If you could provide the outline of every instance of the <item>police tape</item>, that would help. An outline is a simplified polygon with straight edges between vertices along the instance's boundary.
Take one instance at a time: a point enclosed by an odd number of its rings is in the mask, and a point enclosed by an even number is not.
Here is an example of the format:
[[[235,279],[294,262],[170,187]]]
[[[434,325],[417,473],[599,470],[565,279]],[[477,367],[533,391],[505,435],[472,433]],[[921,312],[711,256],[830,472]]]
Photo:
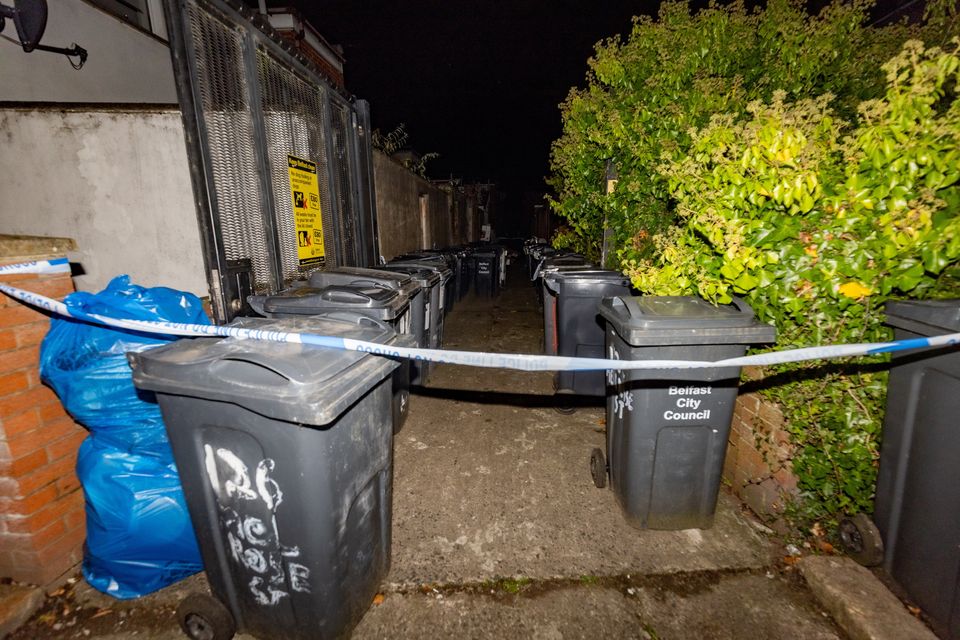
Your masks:
[[[360,351],[383,356],[487,368],[502,368],[529,371],[660,370],[755,366],[872,355],[924,348],[960,346],[960,333],[887,342],[819,346],[763,353],[715,361],[669,360],[629,360],[551,356],[536,354],[512,354],[403,347],[353,339],[312,334],[242,328],[238,327],[119,319],[73,310],[61,302],[5,284],[0,283],[0,291],[26,304],[51,313],[101,325],[134,331],[181,337],[224,337],[245,340],[257,340],[286,343],[296,343],[343,350]],[[65,259],[16,264],[0,268],[0,275],[15,273],[61,273],[69,271],[69,265]]]
[[[33,261],[6,265],[0,265],[0,276],[4,275],[21,274],[48,274],[65,273],[70,272],[70,266],[67,258],[57,258],[57,259]]]

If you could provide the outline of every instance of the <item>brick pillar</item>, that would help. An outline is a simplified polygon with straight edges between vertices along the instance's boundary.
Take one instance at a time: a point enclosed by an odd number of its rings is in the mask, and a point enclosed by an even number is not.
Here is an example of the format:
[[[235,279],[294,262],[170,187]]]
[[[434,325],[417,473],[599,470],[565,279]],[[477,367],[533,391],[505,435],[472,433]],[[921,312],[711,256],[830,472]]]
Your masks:
[[[75,473],[76,451],[87,432],[70,418],[54,393],[40,382],[38,364],[39,346],[49,327],[49,317],[0,293],[0,577],[46,586],[74,568],[82,558],[82,546],[85,536],[84,501]],[[64,251],[74,248],[72,240],[0,236],[0,265],[62,256]],[[75,289],[70,274],[0,276],[2,281],[25,290],[60,299]]]
[[[777,404],[763,398],[758,393],[742,393],[739,396],[735,407],[723,474],[724,479],[735,493],[758,515],[776,517],[782,512],[786,501],[797,496],[797,479],[792,470],[791,459],[794,451],[785,427],[783,414]]]

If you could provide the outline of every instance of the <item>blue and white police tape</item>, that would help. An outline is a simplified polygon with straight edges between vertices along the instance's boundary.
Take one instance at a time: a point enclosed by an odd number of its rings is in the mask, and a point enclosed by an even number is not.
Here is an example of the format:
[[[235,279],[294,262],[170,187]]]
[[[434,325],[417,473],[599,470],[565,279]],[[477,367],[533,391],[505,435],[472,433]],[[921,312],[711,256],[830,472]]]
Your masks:
[[[19,274],[53,274],[70,272],[70,266],[67,258],[56,258],[58,259],[43,260],[5,265],[0,265],[0,276],[4,275]]]
[[[648,370],[687,369],[765,365],[869,355],[930,347],[953,346],[960,344],[960,333],[891,342],[820,346],[764,353],[716,361],[661,360],[635,361],[611,359],[550,356],[535,354],[514,354],[411,348],[315,334],[257,330],[226,326],[185,324],[117,319],[72,311],[62,302],[0,283],[0,291],[26,304],[60,315],[107,326],[143,332],[190,337],[215,336],[289,343],[296,343],[410,359],[488,368],[501,368],[531,371]],[[64,272],[63,261],[40,261],[9,266],[21,268],[0,273],[49,273]]]

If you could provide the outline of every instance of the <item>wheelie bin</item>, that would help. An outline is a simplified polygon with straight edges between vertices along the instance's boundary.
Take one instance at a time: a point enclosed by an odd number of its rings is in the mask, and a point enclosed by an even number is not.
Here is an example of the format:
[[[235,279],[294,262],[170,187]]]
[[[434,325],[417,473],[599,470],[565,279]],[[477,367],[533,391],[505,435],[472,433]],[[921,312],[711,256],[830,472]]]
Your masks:
[[[396,340],[409,339],[403,346],[415,346],[416,342],[410,331],[411,324],[410,301],[400,290],[362,283],[356,286],[337,285],[320,288],[309,286],[297,286],[269,296],[251,296],[248,300],[255,311],[269,318],[280,318],[294,316],[312,316],[337,312],[350,312],[385,323],[399,335]],[[404,424],[409,410],[409,391],[411,372],[410,360],[403,360],[393,373],[394,389],[393,423],[395,432],[399,431]]]
[[[866,566],[882,562],[885,569],[927,615],[935,631],[944,638],[960,639],[960,467],[957,463],[960,439],[956,416],[960,415],[960,349],[939,347],[893,353],[888,385],[874,512],[875,528],[866,513],[840,522],[840,535],[845,550]],[[886,323],[894,327],[896,340],[914,339],[960,332],[960,300],[895,301],[886,303]]]
[[[544,332],[544,355],[557,355],[559,347],[559,336],[557,320],[557,305],[559,289],[555,277],[558,272],[586,270],[594,267],[588,263],[574,261],[568,264],[556,265],[549,265],[541,270],[538,279],[538,290],[542,308]]]
[[[213,596],[195,592],[182,601],[177,612],[183,630],[194,640],[230,638],[237,630],[262,639],[284,638],[299,640],[340,637],[349,633],[368,608],[390,566],[392,493],[391,373],[398,363],[389,358],[365,353],[290,343],[198,337],[129,356],[137,387],[157,394]],[[266,331],[306,332],[387,343],[396,335],[382,324],[360,327],[354,323],[322,318],[268,319],[242,318],[239,325]]]
[[[606,419],[607,452],[596,449],[591,456],[591,472],[598,487],[605,486],[608,476],[612,490],[628,522],[637,528],[674,530],[712,526],[731,421],[739,383],[740,367],[718,367],[714,368],[608,371]],[[757,321],[751,308],[739,298],[731,305],[716,306],[697,297],[611,297],[601,301],[600,312],[606,323],[606,356],[614,360],[686,360],[715,361],[744,355],[749,345],[774,342],[775,327]]]
[[[310,274],[308,280],[309,287],[324,288],[332,286],[367,287],[380,287],[397,290],[405,297],[409,299],[409,319],[402,318],[391,321],[401,331],[413,335],[418,346],[428,346],[423,337],[428,335],[427,319],[424,314],[425,308],[429,303],[429,295],[422,287],[420,281],[409,274],[398,271],[385,271],[378,268],[338,267],[325,271],[316,271]],[[419,382],[418,378],[420,366],[411,363],[411,382]]]
[[[388,264],[392,266],[412,266],[429,269],[440,276],[440,283],[432,289],[431,309],[432,313],[431,325],[433,329],[433,337],[431,341],[434,348],[441,348],[443,343],[444,318],[447,313],[447,298],[450,292],[449,285],[452,275],[451,270],[441,261],[415,261],[396,261]],[[435,363],[431,363],[431,370],[435,364]]]
[[[564,269],[594,268],[593,264],[580,254],[570,253],[557,253],[540,259],[534,271],[533,283],[537,293],[538,303],[546,306],[548,303],[547,296],[551,293],[555,294],[555,291],[549,290],[544,278],[549,273]]]
[[[378,271],[408,276],[420,286],[421,292],[415,301],[411,301],[411,310],[412,326],[420,329],[419,333],[415,332],[418,338],[418,346],[425,348],[440,348],[440,336],[436,329],[439,322],[439,297],[441,277],[440,273],[429,267],[410,264],[389,264],[376,267]],[[420,361],[412,361],[411,384],[426,384],[430,368],[428,362]]]
[[[310,274],[308,280],[309,286],[316,288],[324,288],[334,286],[348,286],[354,288],[379,287],[396,290],[405,298],[409,299],[410,318],[400,318],[393,322],[403,329],[399,332],[406,332],[417,336],[424,330],[413,316],[417,306],[422,304],[422,299],[418,297],[423,295],[419,282],[408,274],[396,272],[385,272],[377,268],[337,267],[326,271],[316,271]]]
[[[411,263],[429,263],[437,267],[442,266],[446,268],[439,271],[443,277],[443,283],[444,292],[441,306],[444,310],[445,315],[452,311],[457,295],[457,285],[453,267],[451,265],[451,260],[444,254],[427,251],[422,251],[402,255],[389,262],[398,264]]]
[[[557,355],[574,357],[603,358],[604,354],[605,328],[603,319],[599,316],[599,304],[604,297],[630,296],[630,281],[624,274],[614,271],[595,269],[559,270],[551,274],[552,285],[556,291],[556,337]],[[604,371],[559,371],[555,377],[555,386],[558,393],[569,393],[586,396],[604,397],[606,393]]]
[[[474,268],[474,288],[478,296],[493,297],[497,295],[499,290],[498,261],[498,254],[495,250],[485,249],[478,249],[473,252]]]
[[[476,262],[475,261],[472,248],[465,248],[462,252],[460,263],[461,277],[462,296],[466,296],[474,286]]]

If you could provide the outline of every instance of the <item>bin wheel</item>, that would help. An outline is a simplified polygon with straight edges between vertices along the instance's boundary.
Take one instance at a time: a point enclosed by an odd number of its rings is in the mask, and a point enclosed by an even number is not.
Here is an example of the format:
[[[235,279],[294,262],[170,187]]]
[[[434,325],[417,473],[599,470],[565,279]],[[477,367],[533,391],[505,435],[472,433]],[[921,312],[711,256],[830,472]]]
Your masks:
[[[606,487],[607,483],[607,465],[603,451],[599,448],[594,448],[591,453],[590,460],[590,468],[593,481],[596,487],[602,489]]]
[[[221,601],[210,595],[199,593],[191,593],[181,601],[177,608],[176,613],[181,628],[186,635],[193,640],[231,640],[236,632],[236,625],[232,615]]]
[[[883,545],[880,533],[871,518],[865,514],[860,513],[853,516],[841,519],[838,526],[841,544],[844,551],[859,564],[869,567],[879,565],[883,559]]]
[[[565,395],[569,397],[573,395],[572,391],[568,390],[558,390],[556,377],[553,382],[554,389],[555,391],[554,396],[561,404],[555,404],[553,408],[556,412],[562,415],[571,415],[575,413],[576,409],[575,405],[562,403]]]

